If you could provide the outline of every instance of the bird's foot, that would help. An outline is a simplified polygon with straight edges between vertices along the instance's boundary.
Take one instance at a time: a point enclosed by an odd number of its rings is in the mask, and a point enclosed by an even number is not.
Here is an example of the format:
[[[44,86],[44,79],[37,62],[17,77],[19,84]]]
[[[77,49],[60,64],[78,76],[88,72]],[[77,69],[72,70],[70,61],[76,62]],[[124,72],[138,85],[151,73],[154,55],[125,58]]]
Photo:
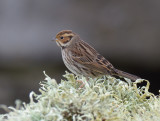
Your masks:
[[[79,88],[83,88],[85,84],[83,81],[79,80],[77,80],[78,83],[82,83],[81,84]]]

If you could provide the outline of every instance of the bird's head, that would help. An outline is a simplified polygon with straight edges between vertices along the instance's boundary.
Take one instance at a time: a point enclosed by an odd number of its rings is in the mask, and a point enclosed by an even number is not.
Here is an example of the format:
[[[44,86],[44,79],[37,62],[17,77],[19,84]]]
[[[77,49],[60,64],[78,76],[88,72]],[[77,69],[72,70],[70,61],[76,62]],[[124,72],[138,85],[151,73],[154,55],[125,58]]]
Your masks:
[[[64,31],[59,31],[61,32],[57,33],[56,37],[56,41],[57,45],[63,48],[64,47],[65,47],[69,46],[72,42],[73,37],[77,34],[74,33],[70,30],[62,30]]]

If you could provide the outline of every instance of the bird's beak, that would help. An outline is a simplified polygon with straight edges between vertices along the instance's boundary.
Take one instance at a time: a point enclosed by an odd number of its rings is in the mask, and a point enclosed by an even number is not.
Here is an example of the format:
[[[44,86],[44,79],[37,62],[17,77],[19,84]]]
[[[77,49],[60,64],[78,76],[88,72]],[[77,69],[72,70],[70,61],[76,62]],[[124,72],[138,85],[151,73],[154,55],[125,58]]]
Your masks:
[[[51,41],[57,41],[58,39],[54,37],[53,37]]]

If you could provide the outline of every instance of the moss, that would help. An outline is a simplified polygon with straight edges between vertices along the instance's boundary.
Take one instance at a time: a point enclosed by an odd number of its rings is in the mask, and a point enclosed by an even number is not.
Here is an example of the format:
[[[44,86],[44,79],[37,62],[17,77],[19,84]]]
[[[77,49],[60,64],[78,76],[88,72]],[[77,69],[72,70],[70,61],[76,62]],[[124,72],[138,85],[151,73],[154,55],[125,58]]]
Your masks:
[[[147,121],[156,121],[160,120],[160,97],[156,96],[148,91],[149,87],[149,81],[140,79],[133,83],[128,79],[126,79],[127,83],[113,77],[107,77],[105,76],[101,78],[93,79],[90,78],[87,82],[85,77],[76,77],[72,74],[67,72],[64,76],[67,80],[61,80],[61,83],[57,84],[56,80],[52,79],[44,73],[46,77],[44,81],[40,82],[40,86],[41,86],[39,90],[41,94],[38,95],[33,92],[30,93],[30,103],[27,104],[23,103],[23,106],[16,106],[20,108],[9,107],[12,111],[4,115],[0,115],[0,120],[3,121],[79,121],[83,120],[92,121],[140,121],[144,120]],[[143,81],[147,81],[147,85],[137,89],[137,84]],[[79,88],[81,84],[76,82],[76,80],[82,80],[85,84],[83,88]],[[19,103],[16,105],[20,105]]]

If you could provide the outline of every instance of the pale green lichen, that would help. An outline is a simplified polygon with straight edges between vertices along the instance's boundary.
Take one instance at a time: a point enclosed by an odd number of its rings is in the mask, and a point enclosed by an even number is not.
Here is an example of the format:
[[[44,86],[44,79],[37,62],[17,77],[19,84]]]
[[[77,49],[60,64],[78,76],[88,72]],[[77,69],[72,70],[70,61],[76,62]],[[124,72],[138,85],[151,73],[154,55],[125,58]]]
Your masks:
[[[30,103],[27,104],[23,103],[23,106],[20,107],[17,100],[17,108],[9,107],[12,111],[4,115],[0,115],[0,120],[3,121],[80,121],[84,120],[89,121],[160,121],[160,97],[156,96],[148,91],[149,87],[149,83],[148,81],[140,79],[133,83],[128,79],[126,79],[127,83],[113,77],[107,77],[105,76],[101,78],[93,79],[90,78],[87,82],[85,77],[76,77],[72,74],[67,72],[64,76],[67,80],[61,80],[61,83],[57,84],[56,80],[52,79],[44,73],[46,77],[46,81],[42,81],[40,84],[41,86],[39,90],[41,94],[36,94],[33,92],[30,93]],[[143,82],[141,81],[146,81],[147,85],[137,89],[137,84]],[[79,88],[81,84],[76,82],[76,80],[81,80],[85,84],[83,88]]]

